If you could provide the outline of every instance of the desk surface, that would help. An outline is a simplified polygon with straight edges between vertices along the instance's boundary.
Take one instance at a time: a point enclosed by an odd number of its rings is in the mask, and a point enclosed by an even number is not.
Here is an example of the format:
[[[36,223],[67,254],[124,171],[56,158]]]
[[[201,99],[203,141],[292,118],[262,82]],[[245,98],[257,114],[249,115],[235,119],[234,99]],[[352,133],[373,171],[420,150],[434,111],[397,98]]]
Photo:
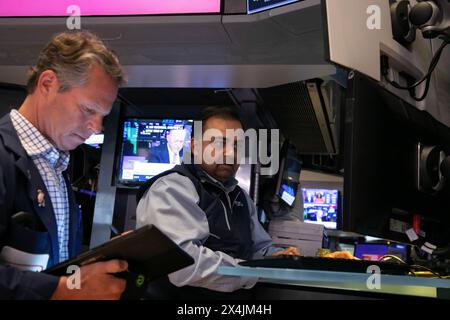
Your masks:
[[[375,278],[373,274],[310,270],[264,268],[239,266],[237,267],[219,267],[218,273],[222,275],[249,277],[258,277],[263,282],[296,286],[303,286],[344,290],[361,291],[365,292],[402,295],[411,296],[437,298],[448,298],[450,290],[450,280],[446,279],[422,278],[411,276],[380,275],[380,278]]]

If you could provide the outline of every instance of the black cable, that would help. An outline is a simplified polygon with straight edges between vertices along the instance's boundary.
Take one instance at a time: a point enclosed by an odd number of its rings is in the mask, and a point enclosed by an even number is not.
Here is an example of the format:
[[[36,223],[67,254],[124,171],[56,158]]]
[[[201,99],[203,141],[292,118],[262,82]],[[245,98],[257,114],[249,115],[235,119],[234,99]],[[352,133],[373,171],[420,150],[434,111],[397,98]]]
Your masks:
[[[385,261],[389,259],[392,259],[396,261],[400,264],[407,265],[410,269],[410,271],[415,277],[417,272],[418,268],[419,269],[427,271],[439,278],[443,278],[443,276],[437,272],[428,267],[416,264],[410,265],[404,261],[400,258],[394,255],[387,254],[380,258],[378,261]]]
[[[419,269],[427,271],[439,278],[443,278],[442,277],[438,272],[436,272],[429,268],[421,265],[413,264],[415,265],[410,265],[410,267],[412,270],[416,270]],[[414,273],[418,271],[412,271]]]
[[[411,91],[410,93],[411,97],[416,101],[420,101],[424,100],[428,93],[431,79],[431,76],[439,61],[444,48],[450,43],[450,38],[444,38],[441,45],[433,57],[431,61],[430,65],[426,74],[422,79],[409,86],[402,86],[395,82],[390,80],[385,76],[386,80],[394,87],[398,89],[405,90],[410,90],[415,88],[421,84],[426,80],[425,89],[421,97],[417,97]]]
[[[444,48],[450,43],[450,39],[445,39],[438,50],[433,58],[429,68],[428,74],[426,75],[427,79],[424,92],[420,98],[416,98],[412,93],[411,97],[417,101],[421,101],[424,100],[428,93],[428,92],[430,85],[431,77],[432,73],[437,65],[439,61]]]
[[[423,79],[408,87],[405,89],[410,89],[414,88],[422,83],[426,78],[430,78],[431,75],[437,65],[439,61],[444,48],[450,43],[450,39],[445,39],[447,40],[444,40],[432,59],[427,73],[424,77]]]
[[[394,87],[399,88],[397,89],[409,90],[414,88],[421,84],[424,81],[431,76],[431,74],[434,70],[438,63],[443,50],[447,44],[448,45],[450,43],[450,39],[445,39],[436,53],[433,57],[430,64],[427,74],[420,80],[410,86],[404,87],[398,84],[394,81],[390,81]]]

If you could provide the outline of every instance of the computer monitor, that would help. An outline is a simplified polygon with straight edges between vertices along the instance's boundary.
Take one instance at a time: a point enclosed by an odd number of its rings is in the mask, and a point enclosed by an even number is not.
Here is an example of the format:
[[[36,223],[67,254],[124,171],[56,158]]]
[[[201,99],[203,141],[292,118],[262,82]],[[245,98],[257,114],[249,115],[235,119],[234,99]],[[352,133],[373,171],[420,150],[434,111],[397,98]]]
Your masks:
[[[193,126],[193,120],[183,119],[125,119],[123,122],[122,140],[121,145],[119,163],[119,184],[130,185],[139,185],[154,176],[162,172],[170,169],[182,162],[184,154],[189,148],[189,143]]]
[[[408,246],[404,244],[394,243],[364,243],[360,244],[356,244],[355,247],[354,256],[358,258],[363,260],[378,261],[383,257],[387,255],[392,255],[397,257],[406,262],[408,259]]]
[[[450,184],[442,177],[444,161],[439,159],[450,156],[450,129],[431,116],[428,112],[422,111],[400,99],[383,88],[375,81],[356,72],[348,83],[347,101],[346,105],[344,198],[343,229],[365,235],[404,242],[410,242],[410,238],[405,234],[406,230],[413,228],[418,236],[436,245],[450,243],[450,228]],[[437,157],[430,157],[431,152],[427,154],[426,147],[435,147],[443,152]],[[426,176],[434,177],[433,188],[424,184]]]
[[[406,262],[408,262],[407,261],[409,257],[409,248],[407,245],[398,243],[394,243],[396,244],[389,244],[388,249],[388,255],[393,255],[398,257],[402,260]]]
[[[300,202],[295,200],[301,198],[296,194],[299,188],[302,163],[294,145],[287,140],[285,140],[279,152],[279,165],[277,173],[270,177],[261,177],[262,184],[254,187],[258,187],[261,195],[261,208],[264,213],[261,217],[260,221],[265,221],[277,218],[288,219],[294,217],[300,219],[301,209],[297,208]]]
[[[355,251],[354,256],[360,259],[365,260],[376,261],[380,260],[383,256],[387,255],[388,251],[388,245],[386,244],[357,244],[355,247]]]
[[[304,214],[303,212],[304,222],[309,223],[322,224],[327,229],[337,229],[337,223],[339,215],[338,211],[339,197],[339,191],[337,190],[324,189],[302,188],[303,202]]]
[[[276,191],[278,196],[283,202],[289,206],[293,206],[297,193],[299,182],[301,170],[301,161],[297,153],[295,146],[287,140],[283,144],[280,153],[281,160],[280,163],[280,168],[278,174]]]

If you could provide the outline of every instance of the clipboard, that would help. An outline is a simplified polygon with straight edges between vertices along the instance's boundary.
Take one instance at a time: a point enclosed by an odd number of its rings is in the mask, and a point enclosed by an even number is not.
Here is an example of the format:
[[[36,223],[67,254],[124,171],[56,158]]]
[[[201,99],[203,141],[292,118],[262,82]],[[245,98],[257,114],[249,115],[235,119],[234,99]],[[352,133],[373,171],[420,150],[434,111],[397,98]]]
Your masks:
[[[81,267],[91,263],[116,259],[122,259],[128,262],[130,273],[144,275],[147,281],[148,280],[169,274],[188,266],[194,263],[194,259],[176,244],[156,227],[152,225],[147,225],[129,233],[109,241],[78,256],[51,267],[42,272],[58,276],[68,275],[67,271],[69,266],[74,265]]]

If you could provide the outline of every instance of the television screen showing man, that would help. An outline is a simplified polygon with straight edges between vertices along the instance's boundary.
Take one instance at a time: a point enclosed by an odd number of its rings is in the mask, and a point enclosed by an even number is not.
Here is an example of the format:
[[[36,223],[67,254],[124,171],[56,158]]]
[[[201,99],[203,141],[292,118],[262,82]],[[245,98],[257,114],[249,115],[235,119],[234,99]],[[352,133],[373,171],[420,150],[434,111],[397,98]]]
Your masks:
[[[192,120],[172,119],[128,119],[124,121],[123,130],[123,139],[120,163],[121,167],[119,179],[121,183],[141,183],[162,172],[182,163],[183,157],[183,151],[189,144],[193,121]]]
[[[183,147],[185,142],[186,136],[186,129],[173,129],[166,132],[166,143],[162,143],[156,147],[152,147],[150,151],[150,163],[160,163],[181,164],[181,160],[183,155]]]

